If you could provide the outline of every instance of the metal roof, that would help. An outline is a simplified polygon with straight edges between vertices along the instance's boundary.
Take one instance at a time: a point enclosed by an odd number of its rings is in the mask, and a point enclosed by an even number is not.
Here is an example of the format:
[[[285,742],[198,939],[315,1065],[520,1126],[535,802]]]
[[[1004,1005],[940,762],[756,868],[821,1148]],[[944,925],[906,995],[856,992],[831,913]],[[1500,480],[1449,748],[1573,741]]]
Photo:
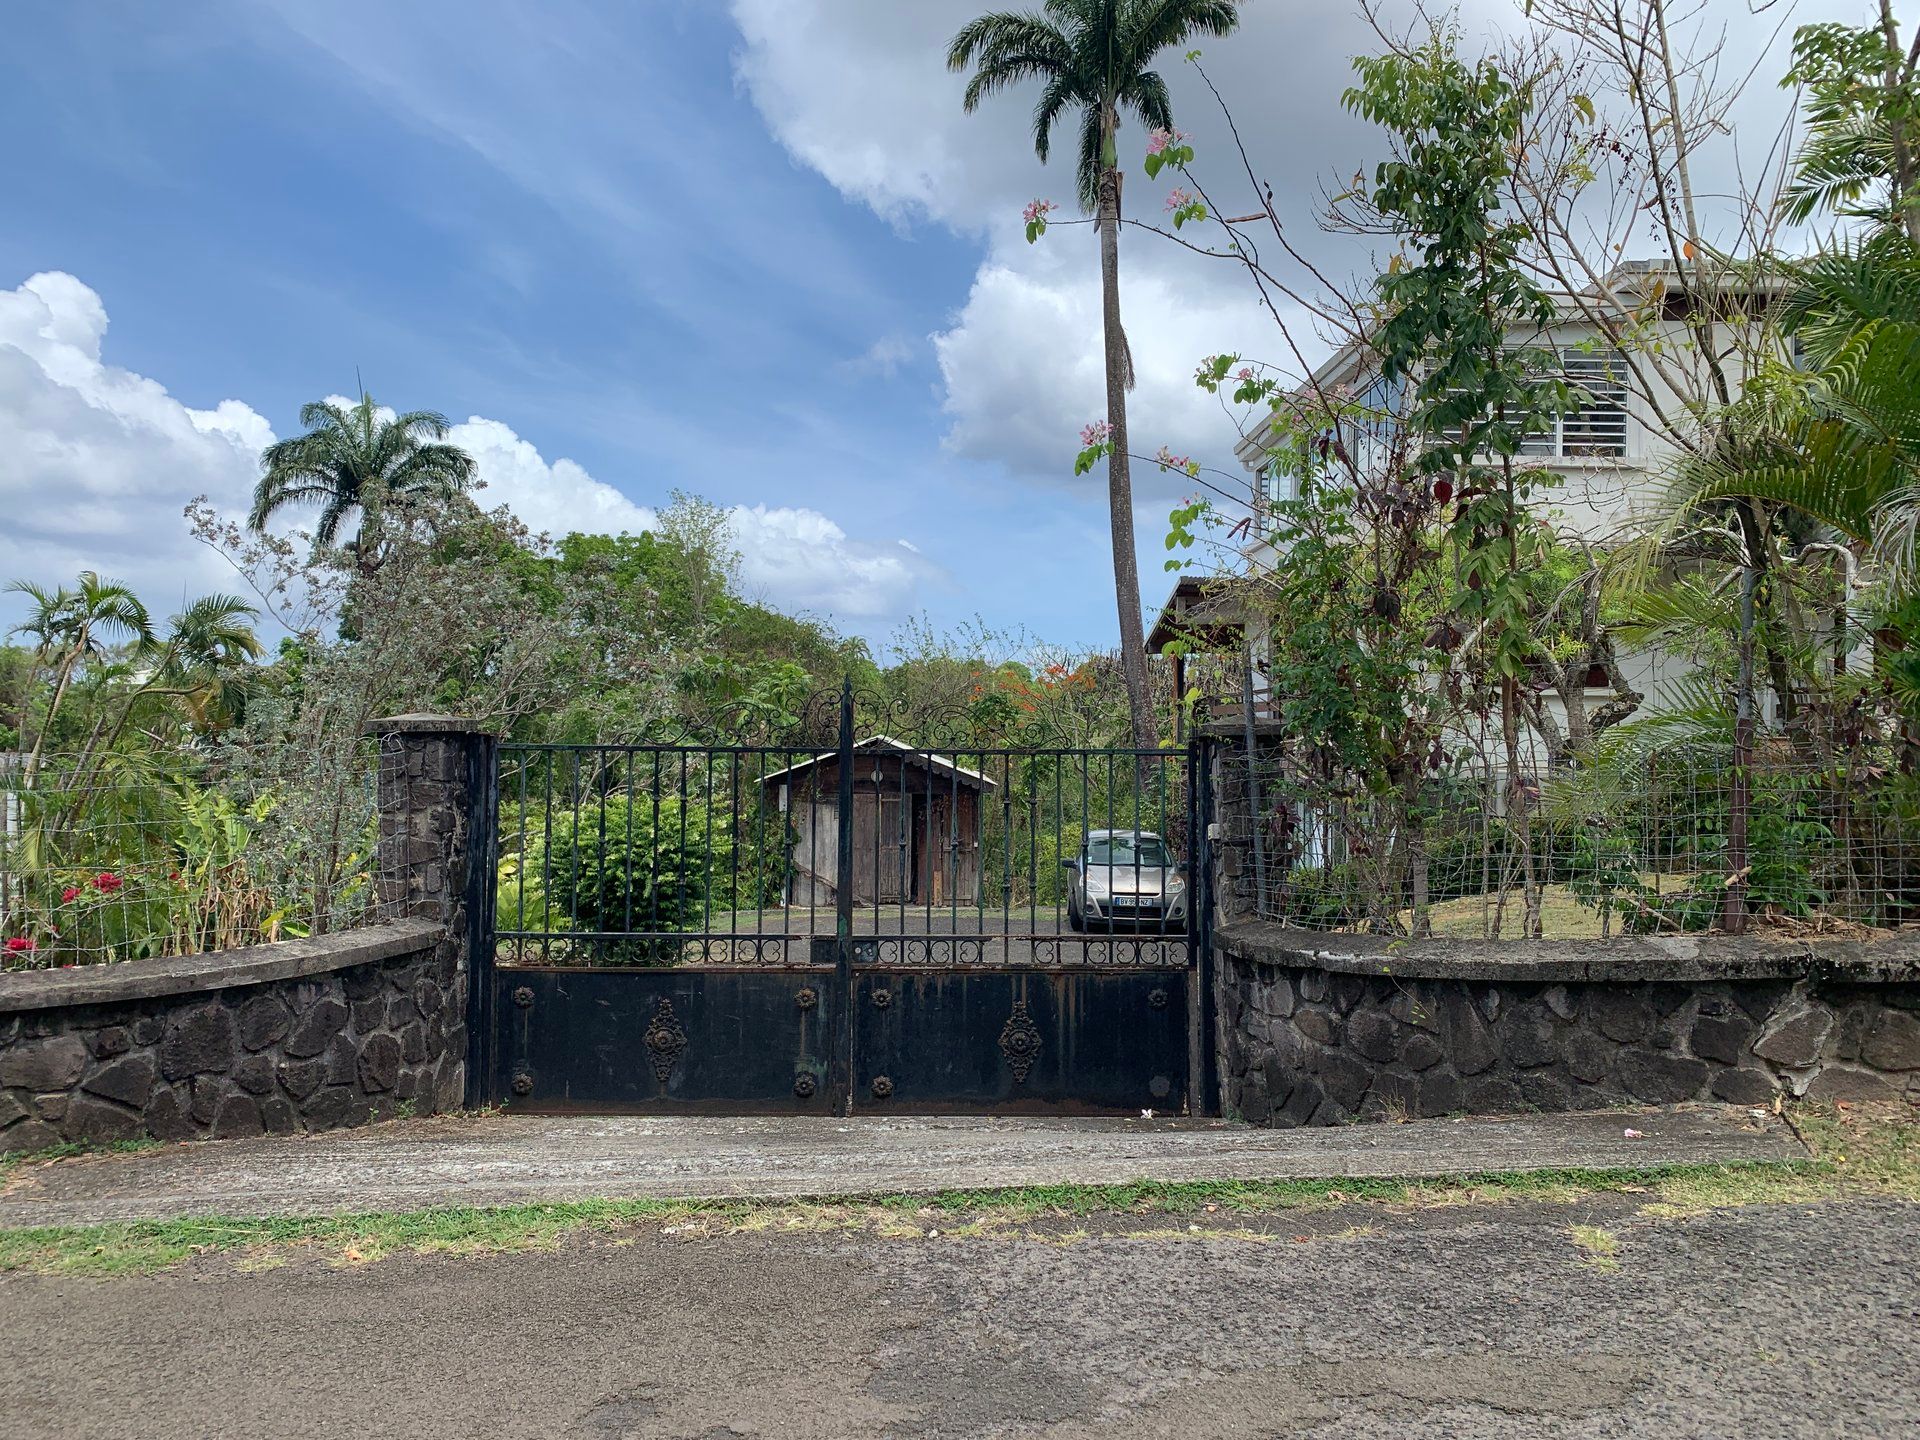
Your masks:
[[[924,750],[883,734],[876,734],[854,745],[855,753],[885,750],[912,758],[930,770],[948,775],[982,789],[997,789],[997,782],[980,772],[961,765],[956,761],[930,751]],[[837,749],[821,753],[809,760],[803,761],[767,775],[761,780],[764,786],[838,757]]]

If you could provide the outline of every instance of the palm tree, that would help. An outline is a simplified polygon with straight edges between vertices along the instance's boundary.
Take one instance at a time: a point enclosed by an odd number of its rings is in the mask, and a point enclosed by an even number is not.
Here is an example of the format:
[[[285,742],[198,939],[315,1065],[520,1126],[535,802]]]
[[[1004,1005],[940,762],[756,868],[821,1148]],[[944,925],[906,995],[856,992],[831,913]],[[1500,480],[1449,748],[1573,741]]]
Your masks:
[[[240,698],[236,685],[246,668],[261,657],[264,649],[252,625],[259,611],[236,595],[215,593],[195,600],[169,619],[165,637],[155,636],[135,651],[142,677],[128,694],[104,748],[111,751],[142,698],[169,695],[181,700],[194,721],[203,723],[216,705],[232,711]]]
[[[1039,13],[992,12],[963,26],[950,44],[947,63],[956,73],[975,67],[963,99],[970,114],[986,96],[1032,79],[1043,86],[1033,116],[1034,145],[1041,162],[1047,162],[1054,125],[1071,109],[1081,111],[1076,190],[1083,209],[1096,215],[1100,252],[1107,411],[1112,450],[1108,461],[1110,518],[1123,669],[1136,745],[1157,746],[1157,722],[1148,693],[1142,614],[1134,540],[1125,395],[1134,373],[1120,315],[1118,265],[1121,184],[1115,136],[1124,110],[1132,113],[1146,128],[1171,130],[1172,117],[1166,83],[1150,66],[1158,52],[1200,35],[1225,36],[1238,25],[1236,0],[1047,0]]]
[[[124,585],[102,579],[95,571],[84,571],[72,588],[63,586],[51,591],[23,580],[10,583],[6,590],[27,596],[31,603],[30,615],[13,630],[35,637],[37,662],[53,667],[54,689],[25,768],[24,781],[30,786],[39,768],[45,744],[80,664],[104,654],[107,641],[118,634],[138,647],[152,644],[153,633],[147,610],[134,593]]]
[[[1679,469],[1667,501],[1672,526],[1716,500],[1739,497],[1790,508],[1833,531],[1860,554],[1872,550],[1894,592],[1920,591],[1920,320],[1920,250],[1899,231],[1890,229],[1857,245],[1829,249],[1796,266],[1780,312],[1781,330],[1798,342],[1799,365],[1777,362],[1755,374],[1730,410],[1729,441],[1721,453],[1692,459]]]
[[[350,547],[363,574],[379,567],[381,508],[390,499],[446,499],[468,490],[475,480],[475,463],[462,449],[442,442],[450,427],[444,415],[422,411],[382,418],[372,397],[363,391],[360,401],[349,410],[326,400],[305,405],[299,418],[307,433],[270,445],[262,454],[262,472],[248,523],[257,532],[281,509],[316,502],[322,507],[314,532],[315,554],[336,544],[345,520],[357,510],[362,518]]]

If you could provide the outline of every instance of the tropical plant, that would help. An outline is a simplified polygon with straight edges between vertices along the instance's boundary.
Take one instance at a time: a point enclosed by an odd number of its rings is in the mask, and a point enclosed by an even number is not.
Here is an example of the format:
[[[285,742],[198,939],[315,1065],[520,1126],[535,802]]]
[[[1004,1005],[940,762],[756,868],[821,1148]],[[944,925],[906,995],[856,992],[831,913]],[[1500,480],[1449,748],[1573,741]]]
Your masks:
[[[80,665],[103,656],[110,640],[118,638],[138,646],[152,643],[153,633],[147,610],[130,588],[101,578],[95,571],[84,571],[73,587],[60,586],[52,591],[26,581],[14,581],[6,590],[27,596],[31,606],[29,616],[14,629],[34,639],[36,660],[52,670],[52,691],[25,767],[25,779],[29,785],[38,771],[49,731],[53,728]]]
[[[138,678],[121,700],[119,714],[100,742],[103,749],[114,747],[143,701],[162,697],[179,699],[195,724],[205,724],[216,711],[235,712],[240,703],[243,672],[264,653],[252,624],[259,612],[238,596],[217,593],[198,598],[170,618],[165,635],[151,635],[134,650],[131,659]],[[99,740],[107,719],[104,712],[96,722],[93,740]]]
[[[1783,83],[1805,87],[1808,132],[1785,197],[1787,217],[1802,223],[1825,211],[1902,231],[1913,244],[1920,245],[1920,45],[1903,46],[1890,0],[1879,0],[1875,24],[1863,28],[1831,23],[1802,26],[1794,36],[1795,63]]]
[[[1540,899],[1528,828],[1529,802],[1520,755],[1523,686],[1531,681],[1537,652],[1531,579],[1544,545],[1532,499],[1554,479],[1548,471],[1518,463],[1522,440],[1572,406],[1568,386],[1546,374],[1539,350],[1513,349],[1508,336],[1544,333],[1555,317],[1554,304],[1524,264],[1532,233],[1502,205],[1531,103],[1530,91],[1512,83],[1491,60],[1470,64],[1459,57],[1452,34],[1437,30],[1417,49],[1353,61],[1359,80],[1343,97],[1347,107],[1380,125],[1396,142],[1396,155],[1378,166],[1369,202],[1412,259],[1390,264],[1376,284],[1386,317],[1375,340],[1384,381],[1412,387],[1408,424],[1422,442],[1418,468],[1434,482],[1449,484],[1455,507],[1448,529],[1460,583],[1457,611],[1475,636],[1473,651],[1498,682],[1508,787],[1505,811],[1519,843],[1528,935],[1540,933]]]
[[[1170,132],[1174,124],[1165,80],[1150,67],[1157,53],[1201,35],[1225,36],[1239,24],[1235,0],[1047,0],[1041,13],[992,12],[967,23],[951,41],[947,62],[956,73],[972,68],[963,105],[971,113],[985,96],[1034,80],[1043,86],[1033,117],[1034,149],[1043,163],[1048,160],[1054,127],[1072,109],[1081,112],[1075,189],[1083,209],[1096,214],[1099,237],[1107,412],[1100,438],[1108,463],[1110,522],[1123,669],[1136,745],[1157,745],[1157,720],[1149,691],[1133,525],[1126,394],[1133,384],[1133,365],[1121,321],[1118,270],[1121,182],[1115,138],[1124,111],[1150,129]]]
[[[266,447],[248,524],[256,531],[263,530],[275,514],[294,505],[318,504],[321,508],[312,536],[316,553],[338,543],[342,527],[357,510],[360,516],[357,534],[348,544],[361,574],[377,568],[381,561],[383,508],[391,502],[406,499],[447,499],[467,491],[475,481],[475,463],[464,451],[443,441],[450,427],[446,417],[429,411],[386,414],[364,390],[358,403],[348,409],[330,400],[308,403],[299,416],[307,432]]]

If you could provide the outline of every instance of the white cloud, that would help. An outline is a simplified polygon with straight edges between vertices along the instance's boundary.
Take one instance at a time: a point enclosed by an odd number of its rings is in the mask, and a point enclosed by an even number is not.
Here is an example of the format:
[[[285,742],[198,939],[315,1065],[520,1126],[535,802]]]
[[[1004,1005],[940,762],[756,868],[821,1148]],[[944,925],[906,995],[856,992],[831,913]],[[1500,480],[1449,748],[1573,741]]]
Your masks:
[[[36,273],[14,291],[0,291],[0,513],[0,577],[59,582],[88,567],[136,586],[157,610],[188,594],[231,583],[220,561],[189,541],[180,511],[191,496],[204,492],[225,509],[244,509],[257,471],[257,452],[274,438],[268,421],[239,400],[227,399],[211,410],[195,410],[176,399],[158,382],[103,362],[108,317],[99,295],[70,274]]]
[[[208,589],[232,587],[233,577],[218,558],[193,542],[181,517],[186,501],[203,492],[224,512],[244,512],[259,470],[259,454],[276,436],[266,418],[236,398],[202,411],[179,402],[157,381],[107,364],[102,357],[109,316],[99,295],[72,275],[49,271],[0,296],[0,566],[0,577],[58,583],[90,568],[134,586],[157,610]],[[747,586],[770,604],[857,619],[905,615],[932,569],[892,545],[853,539],[829,517],[809,509],[735,506],[732,513]],[[476,416],[452,427],[449,439],[474,456],[484,486],[482,503],[507,505],[535,531],[640,532],[656,524],[656,514],[566,457],[550,460],[502,421]]]
[[[911,340],[899,335],[888,335],[878,338],[862,355],[840,363],[838,369],[851,376],[877,376],[883,379],[891,379],[914,358],[917,348]]]
[[[451,427],[447,440],[474,457],[484,488],[476,498],[485,506],[505,504],[534,531],[558,535],[573,531],[596,533],[640,533],[657,523],[654,509],[636,504],[612,486],[593,478],[585,469],[567,457],[547,462],[538,449],[503,422],[476,416]]]
[[[912,599],[921,580],[930,576],[932,568],[896,546],[881,546],[850,539],[834,521],[811,509],[736,505],[730,512],[736,542],[742,553],[743,578],[749,592],[789,609],[808,611],[838,619],[900,617],[910,612]]]
[[[945,47],[956,29],[981,8],[970,0],[917,0],[913,3],[849,3],[845,0],[734,0],[733,12],[747,45],[736,57],[736,72],[779,140],[797,160],[895,224],[924,214],[969,228],[980,224],[987,194],[996,188],[988,167],[976,163],[981,148],[1019,146],[1025,110],[1016,105],[984,113],[963,130],[957,122],[964,79],[946,72]]]
[[[789,611],[809,611],[847,619],[899,616],[910,611],[920,581],[930,573],[929,567],[900,556],[894,548],[852,539],[830,517],[808,508],[735,505],[728,512],[741,561],[743,583],[752,596]],[[478,497],[484,505],[504,504],[533,529],[557,535],[572,530],[600,533],[638,533],[656,526],[658,511],[634,502],[568,458],[547,462],[538,449],[500,421],[474,417],[451,428],[448,439],[474,456],[485,488]]]
[[[950,450],[971,458],[996,460],[1023,476],[1067,482],[1080,425],[1104,413],[1095,247],[1089,228],[1056,226],[1035,245],[1026,244],[1018,210],[1034,196],[1063,201],[1062,220],[1078,219],[1072,195],[1075,127],[1056,129],[1052,164],[1038,164],[1029,133],[1033,85],[987,98],[973,116],[961,109],[962,80],[945,69],[946,43],[981,8],[976,0],[732,0],[743,43],[735,71],[772,133],[798,161],[896,227],[929,220],[986,242],[969,294],[933,343],[941,371]],[[1206,69],[1230,104],[1262,189],[1270,187],[1289,237],[1340,283],[1372,269],[1364,240],[1320,235],[1314,219],[1322,183],[1382,159],[1379,135],[1342,106],[1352,56],[1382,47],[1358,7],[1285,5],[1246,0],[1236,36],[1202,42]],[[1140,380],[1129,409],[1135,451],[1149,454],[1161,444],[1231,470],[1232,429],[1214,400],[1190,384],[1192,369],[1206,354],[1235,349],[1294,371],[1299,367],[1242,270],[1130,229],[1122,244],[1122,310]],[[1223,204],[1252,210],[1255,198],[1218,107],[1197,73],[1172,51],[1159,60],[1180,126],[1194,135],[1199,168]],[[1129,216],[1156,220],[1172,179],[1149,180],[1139,168],[1145,138],[1130,124],[1119,136]],[[1526,22],[1513,0],[1465,0],[1460,15],[1471,47],[1521,32]],[[1702,24],[1730,23],[1730,76],[1770,37],[1784,69],[1780,39],[1732,5],[1702,17]],[[1764,147],[1788,100],[1768,83],[1748,87]],[[1325,353],[1325,341],[1284,308],[1307,363]],[[1414,8],[1387,6],[1380,19],[1390,29],[1417,21]],[[1796,20],[1827,14],[1838,0],[1805,0]]]
[[[1105,411],[1096,249],[1090,227],[1057,225],[1035,246],[1025,242],[1019,208],[1036,195],[1063,201],[1062,220],[1078,218],[1072,198],[1075,127],[1056,130],[1054,161],[1042,168],[1032,151],[1029,92],[990,97],[973,116],[961,109],[964,80],[945,69],[945,44],[980,7],[971,0],[926,0],[909,6],[826,0],[733,0],[744,43],[735,71],[771,130],[796,159],[897,227],[925,219],[986,239],[986,249],[965,301],[935,340],[951,452],[1001,463],[1025,476],[1070,482],[1078,428]],[[1197,257],[1139,231],[1123,238],[1122,308],[1139,379],[1129,407],[1135,451],[1149,454],[1162,444],[1229,468],[1234,433],[1215,400],[1193,387],[1191,373],[1203,355],[1231,349],[1280,360],[1278,336],[1237,264]],[[1346,55],[1361,46],[1362,22],[1352,17],[1249,4],[1240,36],[1207,45],[1207,64],[1233,101],[1245,134],[1290,137],[1257,156],[1281,192],[1307,200],[1324,171],[1352,160],[1341,148],[1360,128],[1340,110]],[[1159,66],[1173,88],[1176,112],[1218,174],[1235,171],[1226,131],[1196,74],[1170,53]],[[1134,128],[1120,136],[1129,174],[1128,213],[1156,219],[1168,182],[1148,181],[1133,162],[1145,138]],[[1140,482],[1150,489],[1163,482],[1149,469]]]

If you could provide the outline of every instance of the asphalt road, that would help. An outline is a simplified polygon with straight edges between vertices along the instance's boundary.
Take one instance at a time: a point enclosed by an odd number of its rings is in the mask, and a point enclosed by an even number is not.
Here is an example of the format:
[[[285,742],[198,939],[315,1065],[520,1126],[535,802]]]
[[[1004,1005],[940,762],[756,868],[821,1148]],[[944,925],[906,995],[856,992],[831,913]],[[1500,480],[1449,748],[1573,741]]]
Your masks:
[[[412,1256],[341,1269],[316,1255],[254,1273],[219,1255],[146,1279],[0,1278],[8,1363],[0,1367],[0,1435],[25,1437],[394,1435],[410,1437],[821,1437],[919,1436],[1366,1437],[1888,1437],[1920,1434],[1919,1207],[1868,1201],[1648,1219],[1618,1195],[1568,1205],[1520,1204],[1396,1213],[1362,1205],[1268,1219],[1255,1239],[1159,1217],[1094,1217],[1089,1235],[995,1240],[802,1234],[705,1234],[655,1226],[505,1257]],[[1570,1240],[1573,1225],[1605,1226],[1619,1239],[1618,1271],[1596,1268]]]

